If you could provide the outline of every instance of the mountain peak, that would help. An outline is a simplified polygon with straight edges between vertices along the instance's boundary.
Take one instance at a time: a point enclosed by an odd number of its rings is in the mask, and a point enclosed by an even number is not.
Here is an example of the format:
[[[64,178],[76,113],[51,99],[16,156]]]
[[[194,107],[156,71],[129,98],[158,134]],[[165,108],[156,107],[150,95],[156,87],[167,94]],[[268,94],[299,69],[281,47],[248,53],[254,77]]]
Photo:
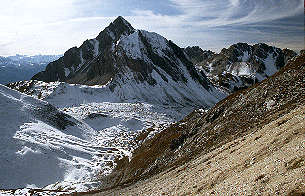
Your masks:
[[[119,21],[123,21],[128,23],[128,21],[121,16],[118,16],[114,21],[114,22]]]
[[[106,39],[105,36],[109,35],[112,40],[116,40],[116,41],[120,38],[122,34],[128,35],[134,32],[135,30],[127,20],[125,20],[122,16],[118,16],[114,21],[110,23],[110,25],[103,30],[97,37],[96,39],[101,42],[105,42]]]
[[[134,29],[130,23],[125,19],[121,16],[119,16],[112,22],[112,26],[113,25],[117,27],[122,27],[122,26],[126,27],[131,30],[135,30]]]

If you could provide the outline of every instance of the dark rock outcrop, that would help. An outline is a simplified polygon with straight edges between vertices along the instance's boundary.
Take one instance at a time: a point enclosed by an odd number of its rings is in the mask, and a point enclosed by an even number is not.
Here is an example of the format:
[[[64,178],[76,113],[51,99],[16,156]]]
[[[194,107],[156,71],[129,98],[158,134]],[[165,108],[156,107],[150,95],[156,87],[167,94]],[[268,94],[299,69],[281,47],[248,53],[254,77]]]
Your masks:
[[[135,31],[133,27],[122,17],[119,17],[114,21],[98,35],[95,39],[87,40],[78,48],[74,47],[65,52],[64,56],[58,60],[51,63],[47,66],[46,70],[35,75],[32,79],[35,80],[39,80],[47,82],[62,81],[70,83],[91,84],[102,84],[107,82],[111,77],[114,73],[114,60],[112,48],[114,43],[118,41],[122,35],[129,35]]]
[[[193,64],[197,64],[202,62],[212,57],[215,53],[209,50],[203,50],[198,46],[194,46],[192,47],[188,47],[184,49],[185,53],[186,53],[192,62]]]

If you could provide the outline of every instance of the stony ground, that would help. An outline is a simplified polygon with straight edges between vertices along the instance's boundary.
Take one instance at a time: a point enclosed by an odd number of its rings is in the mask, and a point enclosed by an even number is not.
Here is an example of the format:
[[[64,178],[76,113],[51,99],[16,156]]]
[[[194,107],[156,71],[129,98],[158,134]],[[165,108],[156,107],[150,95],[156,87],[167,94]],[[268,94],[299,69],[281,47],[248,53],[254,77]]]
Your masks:
[[[262,128],[257,130],[253,130],[250,134],[232,141],[213,151],[207,154],[202,154],[195,159],[177,168],[168,170],[146,180],[141,181],[131,186],[123,188],[119,188],[109,191],[99,193],[95,195],[214,195],[301,195],[305,194],[305,107],[304,105],[295,109],[289,113],[269,123]]]

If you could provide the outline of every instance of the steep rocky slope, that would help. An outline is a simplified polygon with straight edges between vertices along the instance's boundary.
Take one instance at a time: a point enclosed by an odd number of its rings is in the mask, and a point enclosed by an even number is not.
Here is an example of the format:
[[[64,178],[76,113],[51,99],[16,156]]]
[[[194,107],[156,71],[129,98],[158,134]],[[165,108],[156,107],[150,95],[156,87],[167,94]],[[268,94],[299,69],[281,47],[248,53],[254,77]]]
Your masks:
[[[303,141],[304,131],[305,81],[305,54],[303,53],[291,61],[275,75],[250,88],[231,95],[206,112],[201,110],[194,111],[183,120],[174,124],[152,138],[147,140],[135,151],[132,160],[125,159],[119,160],[117,169],[109,176],[102,179],[103,185],[102,189],[106,190],[112,187],[122,187],[110,193],[122,193],[129,190],[134,191],[138,194],[154,194],[153,190],[159,189],[156,194],[162,193],[171,194],[171,190],[183,183],[192,184],[193,188],[188,187],[191,192],[185,193],[190,195],[193,191],[202,194],[220,193],[227,190],[238,193],[251,193],[251,191],[265,192],[274,193],[286,193],[302,190],[304,186],[304,173],[304,145]],[[205,168],[212,168],[199,180],[204,184],[194,182],[194,178],[187,177],[187,173],[191,172],[195,175],[194,171],[187,171],[189,165],[199,164],[198,159],[203,164],[201,172],[205,173]],[[143,192],[145,186],[151,182],[157,184],[161,176],[176,176],[175,180],[171,181],[167,178],[158,185],[154,188],[150,186],[152,192]],[[248,178],[247,174],[264,167],[264,165],[269,165],[275,169],[266,169],[261,173],[250,176],[248,180],[255,180],[248,183],[248,188],[244,186]],[[127,186],[141,180],[146,179],[157,174],[161,175],[140,182],[131,187]],[[282,169],[288,178],[280,177]],[[289,154],[292,148],[297,150],[294,154]],[[237,159],[229,159],[228,154],[232,153],[232,157]],[[261,145],[256,148],[250,148],[254,145]],[[240,176],[239,182],[234,178]],[[166,170],[166,174],[161,174],[159,173]],[[281,165],[275,164],[280,160]],[[193,163],[186,163],[193,159]],[[186,180],[178,178],[180,175]],[[167,187],[172,189],[163,190]],[[184,163],[188,164],[181,167]],[[120,189],[126,186],[126,189]],[[168,182],[172,183],[172,187]]]
[[[222,49],[220,53],[212,55],[208,58],[204,58],[201,62],[197,62],[197,68],[205,73],[213,84],[221,87],[230,93],[242,89],[246,88],[274,74],[288,62],[288,60],[296,56],[296,53],[288,49],[280,49],[262,43],[260,44],[250,45],[246,43],[238,43],[226,48]],[[201,51],[193,49],[192,52],[196,51],[202,55],[207,54],[207,51]],[[187,51],[193,48],[190,47]]]
[[[304,143],[305,137],[305,122],[304,113],[305,107],[302,106],[265,125],[262,129],[253,130],[254,134],[250,134],[227,143],[221,147],[198,157],[183,165],[161,173],[147,180],[140,181],[134,185],[122,188],[117,188],[96,195],[117,195],[121,194],[126,195],[278,195],[301,196],[305,195],[305,155],[304,151],[305,147]]]

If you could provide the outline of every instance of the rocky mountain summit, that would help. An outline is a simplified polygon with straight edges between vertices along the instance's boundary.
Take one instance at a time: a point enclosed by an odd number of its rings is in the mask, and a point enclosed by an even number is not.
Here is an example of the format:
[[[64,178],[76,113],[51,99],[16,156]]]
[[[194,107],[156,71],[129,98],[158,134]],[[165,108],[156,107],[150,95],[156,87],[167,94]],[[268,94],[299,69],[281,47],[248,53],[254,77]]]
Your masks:
[[[46,82],[61,81],[69,83],[91,85],[107,85],[107,88],[123,100],[130,100],[130,99],[147,102],[170,103],[194,105],[199,105],[203,107],[210,107],[226,95],[214,87],[203,74],[199,73],[185,54],[183,49],[179,47],[171,41],[155,33],[134,29],[123,17],[118,17],[95,38],[84,42],[79,48],[74,47],[65,52],[64,56],[58,60],[51,63],[47,66],[46,70],[35,75],[32,79],[37,80],[41,80]]]
[[[196,65],[198,69],[204,72],[213,84],[222,88],[229,93],[252,86],[252,85],[269,77],[274,74],[288,62],[289,60],[297,55],[295,52],[289,49],[282,49],[270,46],[263,43],[252,45],[245,43],[238,43],[226,48],[222,49],[219,54],[212,53],[211,51],[204,51],[197,47],[189,47],[185,49],[186,52]]]
[[[171,80],[176,81],[187,82],[187,79],[183,72],[182,67],[186,68],[192,78],[208,88],[208,83],[198,76],[196,72],[184,54],[182,49],[177,46],[172,42],[155,33],[151,33],[143,30],[135,30],[123,17],[118,17],[94,39],[85,41],[79,48],[74,47],[65,52],[64,56],[57,61],[50,63],[44,72],[41,72],[34,76],[33,79],[40,80],[47,82],[60,81],[71,83],[75,83],[92,85],[97,84],[105,84],[112,78],[120,74],[132,71],[133,77],[138,81],[145,81],[152,86],[157,83],[156,79],[152,77],[153,73],[158,74],[161,79],[168,83],[168,78],[164,75],[169,75]]]

